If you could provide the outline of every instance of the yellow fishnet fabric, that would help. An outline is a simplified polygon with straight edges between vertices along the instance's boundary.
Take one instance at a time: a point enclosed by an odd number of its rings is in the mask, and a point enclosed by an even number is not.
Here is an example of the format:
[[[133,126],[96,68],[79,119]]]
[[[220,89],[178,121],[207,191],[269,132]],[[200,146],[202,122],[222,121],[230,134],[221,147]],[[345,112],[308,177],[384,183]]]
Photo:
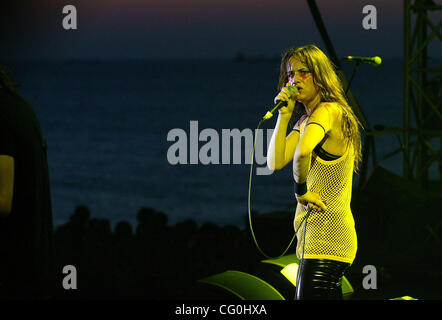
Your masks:
[[[301,260],[304,248],[304,258],[309,259],[329,259],[348,263],[352,263],[355,257],[357,249],[357,239],[354,221],[350,206],[352,187],[352,183],[354,159],[353,147],[350,144],[344,155],[337,159],[332,161],[326,161],[320,158],[316,154],[312,153],[311,166],[307,178],[307,184],[308,190],[319,194],[322,200],[326,202],[327,210],[323,212],[318,212],[313,210],[307,220],[307,229],[305,230],[305,222],[299,230],[297,234],[297,244],[296,253],[298,258]],[[296,231],[308,210],[302,205],[298,204],[294,221]],[[302,135],[305,125],[301,125],[300,130]],[[304,231],[306,232],[304,245]]]

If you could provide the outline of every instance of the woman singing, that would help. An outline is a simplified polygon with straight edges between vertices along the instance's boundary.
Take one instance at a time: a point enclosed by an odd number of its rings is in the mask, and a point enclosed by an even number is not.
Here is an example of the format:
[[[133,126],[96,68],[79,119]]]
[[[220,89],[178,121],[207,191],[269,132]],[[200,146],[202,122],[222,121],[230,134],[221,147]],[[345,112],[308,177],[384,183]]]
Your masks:
[[[297,255],[300,260],[296,289],[296,299],[342,299],[341,281],[344,272],[353,262],[357,249],[357,240],[352,213],[350,207],[353,171],[357,171],[358,165],[361,158],[361,141],[358,120],[346,100],[342,86],[328,57],[314,44],[288,50],[283,56],[278,89],[279,93],[274,100],[287,101],[287,106],[281,108],[267,154],[268,167],[272,170],[279,170],[293,160],[293,174],[295,185],[295,193],[298,203],[294,223],[297,234]],[[287,136],[287,129],[292,117],[295,124]],[[304,219],[309,211],[308,219]]]

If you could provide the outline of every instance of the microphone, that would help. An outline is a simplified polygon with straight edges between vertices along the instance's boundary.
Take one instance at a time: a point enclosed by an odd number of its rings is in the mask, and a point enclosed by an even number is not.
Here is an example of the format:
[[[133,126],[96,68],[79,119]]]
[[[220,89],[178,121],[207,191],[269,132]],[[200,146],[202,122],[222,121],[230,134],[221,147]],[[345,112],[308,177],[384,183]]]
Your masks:
[[[275,111],[278,110],[283,107],[288,105],[288,102],[286,101],[278,100],[277,99],[276,104],[270,111],[269,110],[263,118],[264,119],[270,119]],[[287,87],[290,93],[290,97],[298,93],[298,89],[296,87],[292,86],[289,86]]]
[[[382,62],[381,58],[379,56],[371,57],[364,57],[350,56],[346,56],[348,57],[344,57],[344,59],[349,60],[366,63],[376,66],[380,65]]]

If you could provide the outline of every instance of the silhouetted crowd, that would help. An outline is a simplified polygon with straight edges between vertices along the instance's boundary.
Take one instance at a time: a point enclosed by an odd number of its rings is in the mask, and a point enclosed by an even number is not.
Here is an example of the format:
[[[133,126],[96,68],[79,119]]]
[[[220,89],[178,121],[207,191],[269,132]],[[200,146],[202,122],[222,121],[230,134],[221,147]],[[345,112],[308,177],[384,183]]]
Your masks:
[[[257,249],[250,232],[248,216],[244,215],[246,229],[241,229],[232,225],[221,226],[208,222],[198,225],[194,220],[187,220],[172,226],[168,224],[167,215],[152,208],[141,208],[136,217],[138,222],[136,226],[124,221],[117,223],[113,231],[108,220],[92,218],[87,206],[78,206],[68,222],[56,229],[54,235],[56,269],[55,298],[113,298],[146,299],[192,299],[209,298],[209,286],[201,284],[198,280],[229,270],[236,270],[258,275],[262,267],[264,258]],[[375,174],[372,178],[372,186],[366,186],[363,192],[355,194],[352,204],[358,236],[358,255],[346,276],[360,298],[374,297],[396,297],[400,295],[415,295],[419,298],[440,298],[440,264],[441,258],[440,241],[437,235],[441,227],[440,219],[437,208],[440,204],[440,198],[427,198],[423,201],[418,193],[411,193],[409,187],[400,183],[391,186],[394,177],[384,174],[388,180],[381,181]],[[272,256],[280,255],[292,238],[294,210],[263,214],[253,213],[253,231],[263,251]],[[368,292],[361,287],[365,275],[362,270],[365,265],[373,265],[377,268],[379,291]],[[65,265],[75,266],[77,273],[77,289],[66,290],[61,286],[66,275],[62,271]],[[287,254],[294,253],[296,245],[295,239]]]
[[[138,224],[135,229],[127,222],[119,222],[112,231],[108,220],[91,218],[89,210],[86,206],[78,206],[68,222],[58,227],[55,232],[56,264],[56,297],[67,298],[117,298],[180,299],[191,298],[196,284],[199,279],[231,269],[236,269],[244,271],[252,270],[262,259],[254,248],[247,230],[243,230],[231,225],[221,227],[209,222],[203,223],[200,227],[194,220],[188,220],[169,227],[166,214],[151,208],[141,208],[137,215]],[[77,273],[77,289],[65,290],[62,285],[63,278],[67,276],[61,272],[66,265],[75,266]]]

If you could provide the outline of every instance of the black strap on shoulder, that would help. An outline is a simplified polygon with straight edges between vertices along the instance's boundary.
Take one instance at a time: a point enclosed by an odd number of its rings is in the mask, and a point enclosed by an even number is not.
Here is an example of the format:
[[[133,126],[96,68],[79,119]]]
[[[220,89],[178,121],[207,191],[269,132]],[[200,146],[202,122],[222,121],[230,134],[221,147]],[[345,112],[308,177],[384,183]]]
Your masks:
[[[315,124],[319,126],[323,129],[325,134],[327,134],[327,133],[324,127],[320,124],[316,122],[308,122],[306,126],[310,125],[311,124]]]
[[[325,138],[319,143],[318,143],[314,149],[315,154],[320,158],[326,161],[330,161],[335,160],[341,157],[342,156],[335,155],[328,152],[322,147],[325,142],[327,139],[327,137],[323,137]]]
[[[314,151],[318,157],[319,156],[322,159],[326,161],[332,161],[340,158],[341,156],[331,154],[324,150],[321,145],[318,144],[314,149]]]

